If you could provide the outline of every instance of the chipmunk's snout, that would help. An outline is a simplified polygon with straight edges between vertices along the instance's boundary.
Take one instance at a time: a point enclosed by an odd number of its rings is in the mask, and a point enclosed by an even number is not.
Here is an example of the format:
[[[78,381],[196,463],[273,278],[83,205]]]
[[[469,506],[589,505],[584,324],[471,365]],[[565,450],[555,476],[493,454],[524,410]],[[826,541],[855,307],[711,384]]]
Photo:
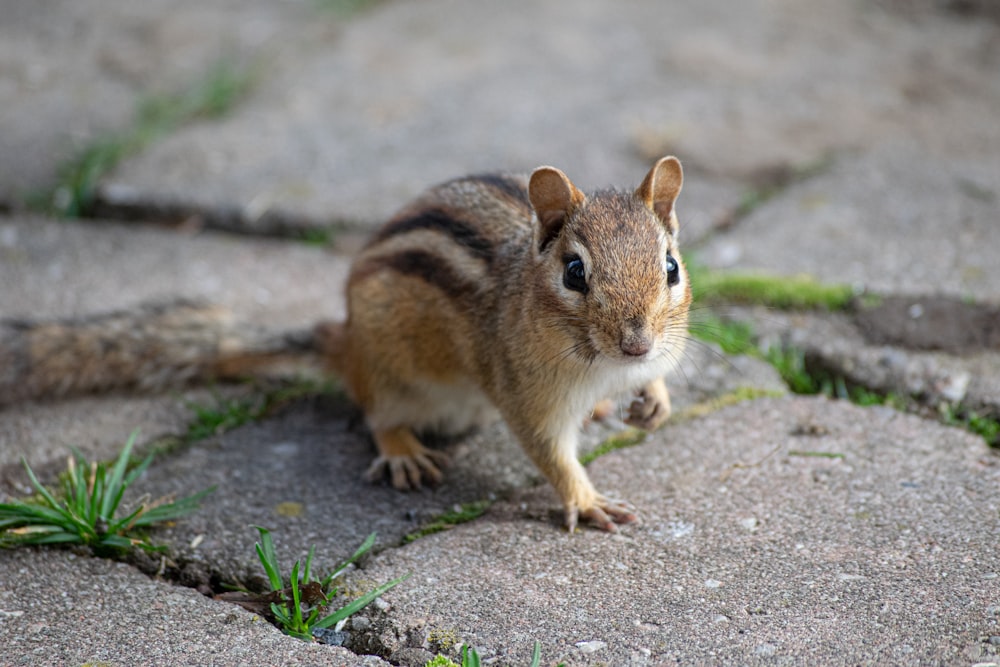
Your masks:
[[[625,322],[619,344],[621,351],[628,357],[642,357],[649,353],[653,346],[653,336],[651,328],[644,318],[634,317]]]

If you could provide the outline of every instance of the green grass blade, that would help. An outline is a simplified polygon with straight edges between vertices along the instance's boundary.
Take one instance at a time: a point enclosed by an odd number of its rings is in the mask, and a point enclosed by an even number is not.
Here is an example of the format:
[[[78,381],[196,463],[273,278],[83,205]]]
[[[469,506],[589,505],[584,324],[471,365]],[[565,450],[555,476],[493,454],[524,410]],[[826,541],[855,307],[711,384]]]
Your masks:
[[[274,549],[272,539],[268,530],[259,526],[255,526],[259,532],[261,540],[255,546],[258,557],[268,576],[272,591],[280,591],[283,587],[282,580],[280,574],[280,570]]]
[[[87,463],[80,451],[74,447],[70,447],[71,455],[69,462],[69,469],[64,479],[63,486],[67,505],[75,507],[78,514],[86,517],[87,513],[79,511],[86,507],[86,500],[88,496],[87,487]]]
[[[37,528],[23,533],[10,533],[0,536],[0,544],[34,545],[55,544],[67,544],[71,543],[82,544],[83,540],[79,534],[48,526],[44,527],[32,527]]]
[[[33,486],[47,503],[49,507],[42,505],[31,505],[32,510],[41,511],[48,518],[48,522],[60,526],[65,529],[74,528],[83,536],[94,534],[93,527],[73,514],[64,504],[58,502],[52,495],[38,480],[26,461],[22,457],[22,462]]]
[[[315,545],[312,545],[309,550],[305,564],[302,582],[303,585],[310,583],[311,571],[311,565],[315,550]]]
[[[101,518],[100,511],[102,503],[102,499],[105,493],[105,477],[103,467],[96,472],[92,490],[90,495],[85,503],[85,508],[80,508],[87,521],[91,525],[96,525],[97,521]]]
[[[282,627],[282,629],[290,624],[290,619],[287,608],[285,604],[271,603],[271,610],[277,620]]]
[[[41,484],[24,458],[22,456],[22,463],[29,477],[30,482],[35,489],[52,508],[57,510],[61,510],[62,506],[42,484]]]
[[[350,565],[367,552],[374,544],[376,540],[376,533],[371,533],[348,560],[344,561],[336,570],[323,580],[323,587],[326,588],[330,582],[337,578]]]
[[[298,631],[303,631],[303,629],[307,629],[303,622],[300,600],[299,577],[300,561],[295,561],[291,571],[290,586],[292,597],[292,617],[294,628]]]
[[[120,535],[108,533],[109,534],[102,535],[98,544],[104,547],[112,547],[122,549],[129,549],[134,546],[141,545],[142,541],[135,538],[128,538]]]
[[[129,472],[124,481],[124,486],[127,487],[132,484],[135,480],[145,472],[153,461],[154,455],[150,454]]]
[[[200,492],[173,502],[149,507],[132,525],[138,527],[148,526],[160,522],[174,520],[191,513],[200,507],[200,500],[217,489],[213,486]]]
[[[125,532],[130,528],[133,527],[137,517],[141,515],[145,510],[145,506],[141,505],[131,513],[125,517],[108,523],[106,534],[121,534]]]
[[[100,516],[106,520],[112,518],[120,502],[127,483],[123,483],[125,479],[125,475],[135,441],[139,430],[134,430],[127,440],[112,469],[105,485],[105,490],[100,509]]]
[[[33,523],[40,524],[47,524],[61,526],[75,526],[72,516],[68,515],[64,510],[51,508],[46,506],[23,503],[0,505],[0,528],[11,528],[28,525]]]
[[[533,655],[532,656],[531,667],[539,667],[541,660],[541,646],[537,639],[534,643]]]
[[[463,645],[461,654],[462,660],[462,667],[481,667],[481,661],[477,651],[472,647],[467,644]]]
[[[353,601],[317,622],[314,626],[316,628],[328,628],[332,626],[355,613],[369,604],[376,598],[408,578],[408,574],[391,581],[381,586]]]

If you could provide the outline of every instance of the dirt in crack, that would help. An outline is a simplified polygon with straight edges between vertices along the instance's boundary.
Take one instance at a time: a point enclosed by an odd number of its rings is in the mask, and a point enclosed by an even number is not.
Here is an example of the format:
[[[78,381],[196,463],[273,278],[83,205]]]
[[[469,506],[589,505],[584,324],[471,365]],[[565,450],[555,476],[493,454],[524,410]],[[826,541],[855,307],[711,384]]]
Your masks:
[[[869,342],[879,345],[892,345],[918,350],[934,350],[956,354],[971,353],[989,350],[1000,350],[1000,306],[987,304],[970,304],[957,299],[941,296],[914,297],[891,296],[880,299],[878,304],[860,309],[854,317],[858,327]]]

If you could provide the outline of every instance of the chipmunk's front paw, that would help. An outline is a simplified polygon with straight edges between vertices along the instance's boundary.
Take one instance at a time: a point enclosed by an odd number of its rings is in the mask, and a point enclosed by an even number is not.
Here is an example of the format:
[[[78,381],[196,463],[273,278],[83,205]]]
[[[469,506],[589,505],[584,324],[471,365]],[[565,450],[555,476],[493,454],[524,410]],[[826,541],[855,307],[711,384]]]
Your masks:
[[[642,388],[637,394],[637,398],[630,404],[626,423],[637,428],[647,431],[655,430],[667,420],[671,413],[671,406],[668,392],[662,380],[657,380]]]
[[[570,533],[575,532],[578,521],[581,518],[589,524],[601,530],[613,533],[617,532],[617,524],[639,523],[639,519],[632,508],[625,503],[612,500],[599,496],[593,504],[586,508],[566,507],[566,526]]]
[[[421,488],[422,480],[436,486],[444,479],[440,467],[448,466],[449,458],[445,453],[424,447],[408,429],[396,429],[392,431],[373,434],[380,454],[367,469],[365,476],[370,481],[378,481],[388,474],[394,488],[401,490],[415,490]]]

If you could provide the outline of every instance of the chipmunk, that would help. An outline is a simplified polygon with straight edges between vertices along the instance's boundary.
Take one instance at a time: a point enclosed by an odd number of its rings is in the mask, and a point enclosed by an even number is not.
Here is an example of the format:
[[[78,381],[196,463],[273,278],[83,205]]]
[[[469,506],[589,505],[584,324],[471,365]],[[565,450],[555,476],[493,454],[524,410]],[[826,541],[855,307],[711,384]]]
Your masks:
[[[415,434],[429,430],[455,435],[502,417],[562,500],[567,528],[573,532],[581,518],[608,532],[638,518],[625,504],[611,501],[596,491],[577,457],[579,426],[594,406],[608,395],[636,391],[626,422],[647,431],[660,426],[670,415],[670,399],[662,377],[683,352],[691,290],[677,244],[678,222],[674,206],[683,184],[682,164],[673,156],[658,160],[634,193],[608,189],[585,196],[559,168],[540,166],[528,178],[508,175],[471,176],[450,181],[428,190],[387,222],[355,259],[346,286],[348,314],[345,322],[320,324],[316,330],[331,368],[341,377],[351,398],[361,407],[379,453],[366,474],[373,480],[388,474],[394,487],[405,490],[440,481],[447,456],[422,444]]]

